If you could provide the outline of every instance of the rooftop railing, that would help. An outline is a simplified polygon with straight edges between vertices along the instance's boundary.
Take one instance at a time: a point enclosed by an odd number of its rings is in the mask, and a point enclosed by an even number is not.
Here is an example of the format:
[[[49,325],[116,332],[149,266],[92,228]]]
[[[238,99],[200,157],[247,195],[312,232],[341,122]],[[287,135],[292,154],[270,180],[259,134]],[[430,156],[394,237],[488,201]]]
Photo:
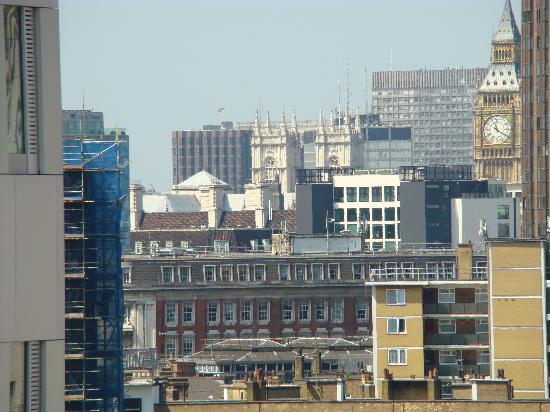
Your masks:
[[[398,268],[394,269],[371,269],[369,276],[369,280],[375,282],[409,281],[435,281],[458,280],[458,275],[455,269],[447,268],[435,268],[431,269],[421,268]],[[487,275],[486,268],[482,267],[472,267],[472,280],[487,280]]]

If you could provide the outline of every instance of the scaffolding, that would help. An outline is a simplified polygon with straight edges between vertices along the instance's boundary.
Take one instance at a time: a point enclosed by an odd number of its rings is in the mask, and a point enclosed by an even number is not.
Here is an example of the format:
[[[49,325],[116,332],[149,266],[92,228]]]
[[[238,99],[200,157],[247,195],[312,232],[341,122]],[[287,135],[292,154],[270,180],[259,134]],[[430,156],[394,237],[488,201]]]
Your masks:
[[[97,135],[92,137],[80,136],[65,136],[63,153],[64,167],[65,263],[65,375],[65,407],[67,411],[110,411],[123,410],[122,326],[123,301],[121,259],[121,241],[125,240],[121,232],[121,219],[127,194],[122,186],[128,177],[127,147],[128,141],[119,140],[118,132],[107,136]]]

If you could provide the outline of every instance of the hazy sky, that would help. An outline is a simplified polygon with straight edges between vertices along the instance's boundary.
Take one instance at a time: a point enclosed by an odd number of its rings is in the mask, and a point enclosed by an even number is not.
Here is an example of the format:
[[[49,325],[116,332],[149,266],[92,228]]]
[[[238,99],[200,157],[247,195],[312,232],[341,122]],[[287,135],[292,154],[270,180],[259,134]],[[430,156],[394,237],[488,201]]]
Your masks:
[[[491,36],[499,21],[504,4],[504,0],[248,0],[60,0],[61,57],[63,109],[81,108],[84,94],[87,108],[104,112],[106,127],[125,127],[131,138],[131,178],[159,190],[167,190],[172,184],[171,131],[200,127],[204,124],[220,122],[217,107],[225,107],[224,120],[252,120],[257,107],[270,108],[272,119],[278,119],[283,106],[287,112],[295,108],[299,120],[317,118],[320,106],[326,111],[337,104],[337,80],[341,78],[342,96],[345,101],[346,66],[349,61],[351,100],[354,107],[364,102],[364,66],[369,72],[390,69],[390,44],[393,51],[393,69],[461,67],[484,67],[488,65]],[[512,0],[516,21],[520,23],[520,0]]]

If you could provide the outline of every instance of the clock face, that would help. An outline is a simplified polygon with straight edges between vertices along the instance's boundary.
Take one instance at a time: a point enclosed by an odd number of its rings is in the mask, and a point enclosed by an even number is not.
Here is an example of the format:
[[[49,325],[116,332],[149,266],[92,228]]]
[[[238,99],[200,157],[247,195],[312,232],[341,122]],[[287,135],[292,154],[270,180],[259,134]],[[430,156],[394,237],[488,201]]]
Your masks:
[[[511,132],[511,128],[510,121],[504,117],[499,115],[496,115],[489,118],[485,123],[483,130],[483,135],[487,143],[492,144],[504,144],[510,142]]]

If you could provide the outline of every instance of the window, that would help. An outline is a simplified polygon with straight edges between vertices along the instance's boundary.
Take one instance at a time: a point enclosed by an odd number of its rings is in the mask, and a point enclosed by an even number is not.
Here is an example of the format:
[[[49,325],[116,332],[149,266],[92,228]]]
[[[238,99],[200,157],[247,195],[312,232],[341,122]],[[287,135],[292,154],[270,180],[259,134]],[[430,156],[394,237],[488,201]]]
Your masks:
[[[395,229],[395,225],[393,224],[385,224],[384,226],[385,234],[385,238],[388,239],[394,239],[396,238]]]
[[[190,336],[184,336],[183,339],[183,346],[182,351],[184,355],[188,355],[193,354],[194,350],[194,337]]]
[[[387,289],[386,292],[386,305],[405,305],[406,301],[406,296],[405,289]]]
[[[249,266],[247,265],[237,265],[238,277],[238,281],[241,282],[249,281]]]
[[[382,187],[376,186],[374,187],[372,187],[372,202],[382,202]]]
[[[501,238],[506,238],[510,237],[510,225],[507,223],[498,223],[498,237]]]
[[[349,221],[353,222],[357,221],[357,209],[355,208],[348,208],[347,211],[347,221]]]
[[[141,241],[136,241],[135,244],[134,250],[135,254],[142,254],[143,252],[143,245]]]
[[[175,336],[166,336],[165,343],[165,353],[168,354],[172,356],[176,356],[177,354],[177,337]]]
[[[383,237],[383,225],[372,225],[372,239],[382,239]]]
[[[165,283],[172,283],[174,280],[173,275],[174,277],[174,268],[172,267],[167,267],[165,266],[161,268],[162,274],[162,282]]]
[[[335,323],[341,323],[343,320],[343,305],[344,303],[342,299],[334,299],[332,302],[332,322]]]
[[[154,255],[157,253],[159,246],[159,245],[158,241],[150,241],[149,244],[150,251],[150,255]]]
[[[389,208],[385,208],[384,211],[384,219],[387,221],[394,221],[395,219],[395,208],[391,207]]]
[[[254,265],[254,281],[258,282],[266,280],[265,279],[265,265]]]
[[[353,278],[356,280],[363,279],[364,277],[364,266],[361,264],[353,264],[352,266]]]
[[[204,267],[203,265],[204,281],[207,282],[215,282],[216,278],[215,274],[216,270],[216,268],[215,266],[205,265]]]
[[[488,301],[488,297],[487,288],[476,288],[475,291],[475,302],[478,303],[487,303]]]
[[[395,188],[392,186],[385,186],[384,189],[384,201],[388,202],[395,201]]]
[[[228,323],[231,324],[235,322],[235,310],[236,304],[233,302],[224,302],[223,307],[224,313],[223,315],[224,319],[224,323]]]
[[[187,323],[187,324],[195,322],[194,321],[194,304],[192,303],[184,303],[183,306],[183,323]]]
[[[309,301],[307,300],[302,300],[300,301],[299,312],[299,320],[301,321],[305,321],[309,320]]]
[[[326,308],[326,304],[325,300],[320,299],[315,301],[315,312],[316,320],[319,321],[323,321],[327,320]]]
[[[216,303],[208,303],[207,312],[207,317],[208,323],[217,323],[218,321],[218,304]]]
[[[189,241],[180,241],[180,247],[185,250],[189,249]]]
[[[487,350],[477,351],[477,364],[489,364],[490,362],[490,352]]]
[[[475,330],[476,334],[487,333],[488,333],[488,320],[486,319],[476,319],[475,328]]]
[[[340,277],[340,265],[336,263],[331,263],[329,264],[328,265],[328,275],[329,279],[334,280],[339,279]]]
[[[233,273],[232,271],[233,267],[229,265],[225,265],[221,266],[221,281],[224,282],[228,282],[233,280]]]
[[[347,188],[346,189],[346,202],[356,202],[357,200],[357,189],[354,187],[349,187]]]
[[[281,281],[285,281],[290,280],[290,265],[286,264],[282,265],[280,265],[278,266],[279,274],[279,278]]]
[[[132,319],[131,312],[131,306],[129,305],[124,305],[124,323],[127,324],[131,324],[131,317]]]
[[[292,321],[294,317],[293,314],[294,313],[293,306],[293,301],[291,300],[283,300],[282,307],[282,320],[285,321]]]
[[[437,262],[427,262],[426,265],[426,271],[427,275],[431,278],[436,278],[438,273],[439,266]]]
[[[341,187],[334,187],[334,202],[344,202],[344,189]]]
[[[356,317],[358,322],[364,322],[368,320],[368,311],[367,304],[365,300],[359,299],[361,300],[356,300]]]
[[[509,206],[507,205],[499,205],[497,208],[497,218],[500,219],[509,219]]]
[[[388,318],[387,321],[387,333],[390,334],[405,334],[406,332],[406,322],[405,318]]]
[[[315,281],[324,279],[323,278],[323,265],[321,264],[312,264],[312,279]]]
[[[449,289],[438,289],[438,303],[455,303],[455,290],[456,289],[453,288]]]
[[[307,265],[303,264],[296,264],[295,267],[295,279],[299,281],[302,281],[307,280]]]
[[[132,279],[131,268],[127,267],[123,267],[125,268],[122,268],[123,272],[123,282],[126,283],[132,283]]]
[[[407,362],[407,351],[406,349],[398,348],[391,348],[389,349],[388,350],[388,364],[391,365],[405,365]]]
[[[457,355],[456,351],[448,351],[442,350],[440,351],[439,352],[439,363],[442,365],[453,365],[457,364]]]
[[[334,218],[335,222],[343,222],[344,220],[344,209],[334,209]]]
[[[185,266],[181,266],[178,268],[179,276],[179,281],[182,282],[191,282],[191,267]]]
[[[370,219],[370,209],[366,208],[360,208],[359,211],[359,220],[363,222],[364,221],[369,221]]]
[[[165,312],[165,320],[167,325],[173,325],[177,324],[177,304],[175,303],[166,303]]]
[[[252,302],[247,300],[248,301],[242,301],[240,307],[240,318],[241,322],[250,322],[251,320],[251,316]]]
[[[452,278],[454,274],[455,270],[455,266],[454,262],[442,262],[441,275],[445,278]]]
[[[456,333],[456,322],[454,319],[450,320],[439,319],[438,322],[438,330],[440,334],[452,334]]]
[[[359,190],[359,201],[362,202],[368,202],[369,200],[369,188],[367,187],[360,187]]]
[[[219,253],[228,253],[229,251],[229,241],[225,240],[214,240],[214,252]]]
[[[165,248],[170,249],[174,248],[173,247],[173,241],[166,241],[165,244]]]
[[[261,301],[259,302],[258,303],[258,321],[263,322],[261,321],[265,322],[269,320],[269,305],[267,301]]]
[[[372,220],[375,221],[382,221],[382,208],[373,208],[372,211]]]

